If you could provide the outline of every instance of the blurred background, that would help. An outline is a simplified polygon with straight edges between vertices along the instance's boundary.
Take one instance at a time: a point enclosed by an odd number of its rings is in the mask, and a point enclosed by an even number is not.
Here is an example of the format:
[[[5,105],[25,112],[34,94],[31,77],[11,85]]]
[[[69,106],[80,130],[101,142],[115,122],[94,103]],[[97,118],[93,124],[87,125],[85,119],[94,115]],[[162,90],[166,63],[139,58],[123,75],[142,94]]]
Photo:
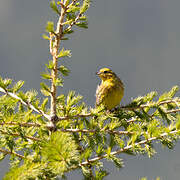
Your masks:
[[[65,80],[64,88],[60,89],[58,93],[66,93],[70,90],[74,90],[84,96],[84,100],[88,105],[93,106],[95,101],[95,90],[99,80],[94,73],[100,68],[105,67],[109,67],[120,76],[124,83],[126,89],[122,104],[130,102],[131,98],[146,94],[151,91],[155,90],[159,93],[170,90],[173,85],[180,85],[180,20],[180,0],[106,0],[100,1],[92,0],[91,6],[88,12],[89,26],[87,30],[81,29],[75,31],[70,40],[63,43],[64,47],[72,50],[72,57],[64,62],[71,70],[71,74]],[[25,90],[34,89],[39,91],[41,79],[40,74],[44,69],[44,65],[50,58],[48,40],[43,40],[42,35],[45,31],[45,26],[47,21],[57,19],[56,15],[49,7],[49,0],[0,0],[0,75],[5,78],[6,77],[25,81]],[[121,156],[124,159],[125,167],[118,171],[110,162],[105,162],[105,167],[109,170],[110,174],[106,179],[117,180],[135,180],[145,176],[150,180],[155,179],[158,175],[164,180],[178,180],[180,176],[180,143],[178,143],[175,148],[171,150],[157,146],[157,153],[151,160],[146,156],[139,155],[134,157],[125,155]],[[0,180],[8,169],[8,162],[6,158],[0,165]],[[81,175],[77,171],[72,174],[68,174],[69,179],[81,179]]]

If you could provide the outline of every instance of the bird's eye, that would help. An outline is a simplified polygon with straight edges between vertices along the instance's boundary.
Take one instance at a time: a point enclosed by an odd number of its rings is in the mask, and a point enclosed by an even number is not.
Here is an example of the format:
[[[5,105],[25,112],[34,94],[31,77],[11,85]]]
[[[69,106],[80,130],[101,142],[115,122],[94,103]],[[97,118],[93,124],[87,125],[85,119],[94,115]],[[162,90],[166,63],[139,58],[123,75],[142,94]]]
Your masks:
[[[108,71],[104,71],[105,74],[109,72]]]

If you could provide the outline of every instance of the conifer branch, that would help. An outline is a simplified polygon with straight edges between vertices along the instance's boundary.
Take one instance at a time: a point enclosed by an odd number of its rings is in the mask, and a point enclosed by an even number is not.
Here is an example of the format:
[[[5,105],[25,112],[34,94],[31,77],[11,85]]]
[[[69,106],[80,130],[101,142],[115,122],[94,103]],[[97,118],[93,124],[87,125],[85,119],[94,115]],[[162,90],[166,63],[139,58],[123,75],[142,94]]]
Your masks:
[[[65,5],[67,0],[65,0],[63,4],[61,1],[61,10],[59,18],[56,29],[56,35],[57,36],[53,37],[51,31],[50,34],[50,53],[52,54],[53,58],[53,69],[51,71],[51,103],[50,110],[52,125],[55,126],[54,122],[54,118],[57,116],[56,113],[56,99],[57,89],[56,82],[58,74],[58,51],[60,46],[60,42],[63,35],[63,25],[64,19],[66,12],[67,9]]]
[[[12,151],[5,150],[1,148],[0,147],[0,152],[1,152],[6,155],[6,154],[13,155],[14,155],[22,159],[26,159],[25,158],[24,156],[19,154],[15,152],[10,152]]]
[[[77,0],[73,0],[67,7],[68,8],[73,5],[77,2]]]
[[[171,110],[165,111],[165,114],[172,114],[180,112],[180,109],[175,109]],[[137,121],[137,119],[138,118],[134,117],[131,119],[126,121],[129,123],[131,123]],[[154,112],[152,115],[149,116],[152,117],[154,116]]]
[[[70,128],[72,129],[57,129],[58,131],[65,132],[80,133],[78,132],[85,133],[92,133],[105,132],[111,134],[123,135],[132,134],[132,133],[127,131],[111,130],[106,130],[102,129],[98,130],[92,129],[74,129]],[[6,122],[1,123],[0,121],[0,125],[18,125],[24,127],[41,127],[41,125],[36,123],[20,123],[12,122],[4,123]],[[25,137],[33,140],[33,138],[35,137],[33,137],[25,136]],[[15,133],[14,136],[21,136],[18,134],[16,135]],[[41,139],[37,138],[37,139],[35,138],[34,140],[38,140],[37,141]],[[49,127],[48,125],[47,128]],[[11,135],[13,135],[12,133]]]
[[[80,167],[83,166],[89,165],[94,162],[98,161],[107,157],[110,155],[116,155],[127,151],[136,146],[145,144],[154,140],[156,140],[165,136],[168,136],[169,134],[173,134],[171,135],[179,133],[180,131],[176,130],[175,130],[173,131],[172,131],[168,133],[162,133],[160,136],[156,137],[149,138],[145,140],[143,140],[137,143],[135,143],[132,145],[128,145],[125,147],[116,151],[114,151],[109,154],[105,154],[101,156],[98,156],[88,160],[88,161],[83,162],[79,164]]]
[[[155,102],[144,104],[139,106],[131,107],[125,106],[119,107],[126,110],[130,110],[143,109],[148,107],[157,106],[161,106],[161,105],[173,103],[176,104],[177,108],[178,107],[177,102],[180,102],[180,98],[179,100],[175,100],[174,99],[170,100],[167,100],[159,102],[160,103]]]
[[[82,13],[79,13],[75,19],[69,26],[67,29],[67,30],[71,30],[72,26],[76,24],[79,19],[82,15]]]
[[[18,137],[22,137],[21,135],[17,133],[10,133],[0,130],[1,133],[4,134],[13,136]],[[25,136],[27,135],[23,136],[25,138],[35,141],[41,141],[41,139],[35,137],[29,136]]]
[[[64,9],[68,8],[61,2],[59,2],[59,3],[63,9]]]
[[[165,112],[168,114],[180,112],[180,109],[173,109],[175,110],[169,110]]]
[[[79,12],[79,13],[76,17],[74,21],[72,22],[71,23],[67,28],[66,31],[67,29],[67,31],[72,29],[72,28],[77,22],[83,14],[84,13]],[[67,10],[71,5],[74,5],[77,0],[73,0],[72,3],[67,6]]]
[[[46,114],[45,115],[45,111],[44,113],[43,111],[36,108],[29,102],[25,101],[20,97],[14,93],[10,92],[7,92],[9,91],[5,89],[1,87],[0,86],[0,91],[15,99],[19,100],[22,104],[34,111],[42,115],[47,119],[50,120],[50,116]]]
[[[95,115],[91,113],[86,113],[88,114],[78,114],[74,116],[70,116],[58,117],[57,121],[69,120],[77,118],[81,118],[94,117]]]
[[[0,91],[8,95],[13,98],[18,100],[24,105],[36,112],[40,114],[46,118],[46,119],[51,120],[50,115],[47,114],[43,111],[36,108],[30,103],[26,101],[25,101],[20,97],[16,94],[8,91],[7,89],[0,87]],[[178,98],[177,100],[171,99],[173,100],[168,100],[162,101],[158,103],[154,102],[153,104],[151,103],[149,103],[134,107],[125,107],[127,106],[119,107],[126,110],[130,110],[143,109],[152,106],[152,105],[159,106],[166,104],[174,103],[178,108],[178,104],[176,103],[180,102],[180,101]],[[91,113],[86,113],[88,114],[78,114],[74,116],[57,117],[56,122],[58,121],[69,120],[80,118],[94,117],[97,116]],[[176,113],[180,112],[180,109],[172,109],[174,110],[169,110],[165,112],[167,114]],[[37,126],[35,125],[39,126],[40,125],[30,124],[25,124],[22,126]],[[127,121],[128,123],[136,121],[136,118],[134,118]],[[13,123],[12,121],[11,126]],[[0,124],[1,126],[3,123]]]
[[[160,106],[166,104],[174,103],[178,108],[177,102],[180,102],[179,98],[178,100],[171,99],[173,100],[168,100],[162,101],[158,103],[154,102],[153,104],[151,103],[144,104],[139,106],[131,107],[125,107],[127,106],[120,107],[121,110],[121,108],[123,109],[132,111],[138,109],[143,109],[149,107],[153,106],[152,105],[156,106]],[[69,120],[77,118],[85,118],[90,117],[94,117],[98,116],[92,113],[88,113],[86,114],[78,114],[74,116],[68,116],[62,117],[58,117],[57,121]],[[180,109],[175,109],[173,110],[169,110],[164,113],[168,113],[167,114],[180,112]],[[133,119],[127,121],[127,122],[131,122],[135,121],[134,117]]]
[[[111,130],[106,130],[102,129],[98,130],[92,129],[58,129],[58,131],[66,132],[79,133],[79,132],[82,133],[92,133],[105,132],[111,134],[123,135],[132,134],[131,132],[125,131]]]
[[[16,125],[14,126],[18,125],[24,127],[41,127],[41,125],[36,123],[24,123],[10,122],[0,122],[0,125],[4,126],[5,125],[11,125],[9,126],[14,125],[12,126]]]

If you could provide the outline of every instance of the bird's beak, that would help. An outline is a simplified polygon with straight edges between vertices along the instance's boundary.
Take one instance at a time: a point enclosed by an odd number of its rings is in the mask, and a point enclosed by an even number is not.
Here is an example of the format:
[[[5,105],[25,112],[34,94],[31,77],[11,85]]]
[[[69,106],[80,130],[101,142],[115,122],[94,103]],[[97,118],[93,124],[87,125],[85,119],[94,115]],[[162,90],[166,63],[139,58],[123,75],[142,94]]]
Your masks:
[[[100,72],[96,72],[96,75],[100,75]]]

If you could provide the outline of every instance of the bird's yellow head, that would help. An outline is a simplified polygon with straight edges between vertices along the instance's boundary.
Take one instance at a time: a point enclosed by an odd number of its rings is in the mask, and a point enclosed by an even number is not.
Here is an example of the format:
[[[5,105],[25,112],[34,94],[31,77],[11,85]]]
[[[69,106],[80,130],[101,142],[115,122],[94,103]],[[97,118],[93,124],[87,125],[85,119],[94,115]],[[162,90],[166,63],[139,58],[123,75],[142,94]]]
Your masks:
[[[111,69],[107,68],[103,68],[98,71],[100,72],[95,73],[102,79],[100,80],[107,81],[105,80],[115,79],[117,76],[116,75]]]

